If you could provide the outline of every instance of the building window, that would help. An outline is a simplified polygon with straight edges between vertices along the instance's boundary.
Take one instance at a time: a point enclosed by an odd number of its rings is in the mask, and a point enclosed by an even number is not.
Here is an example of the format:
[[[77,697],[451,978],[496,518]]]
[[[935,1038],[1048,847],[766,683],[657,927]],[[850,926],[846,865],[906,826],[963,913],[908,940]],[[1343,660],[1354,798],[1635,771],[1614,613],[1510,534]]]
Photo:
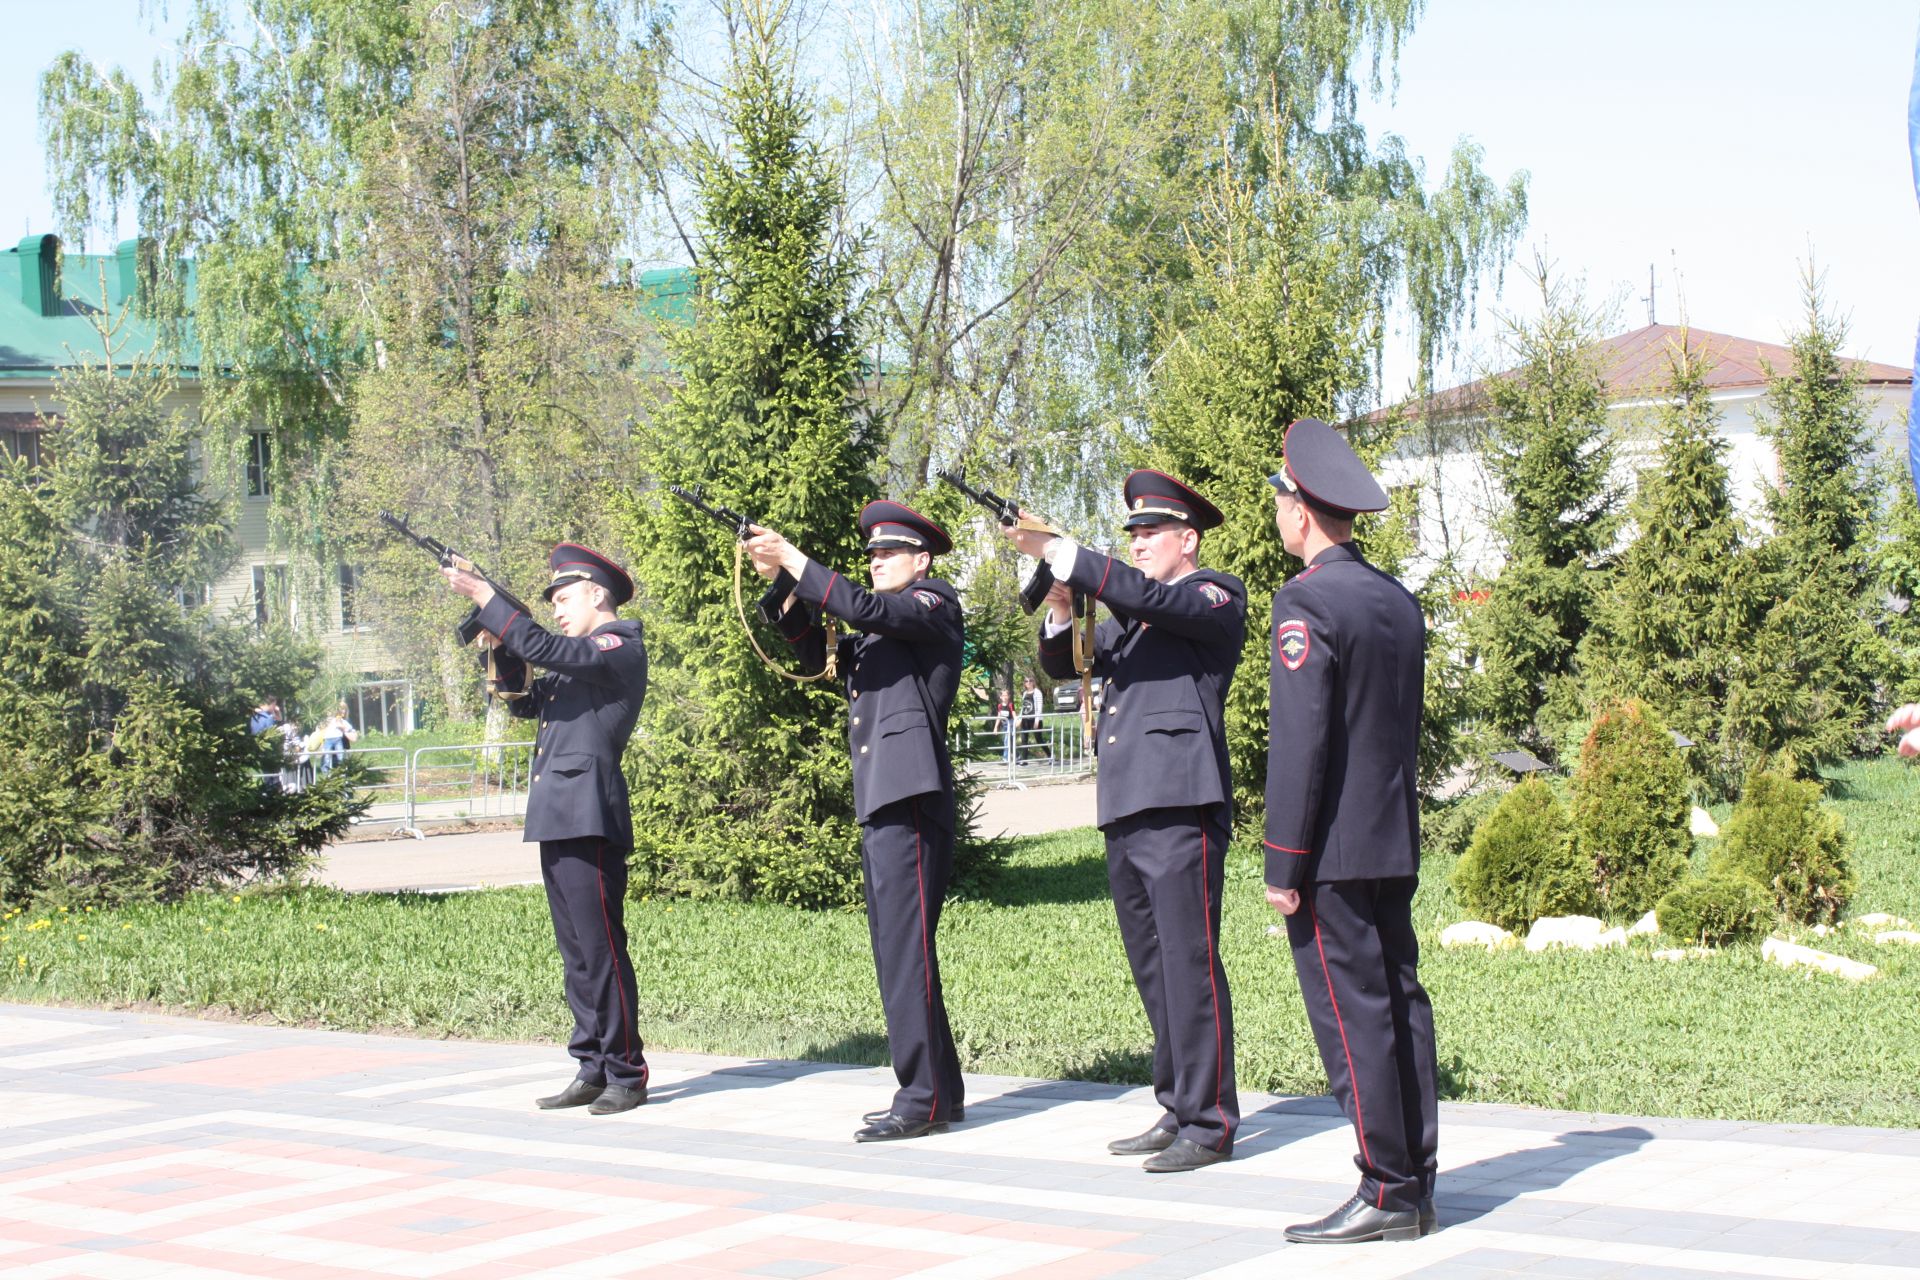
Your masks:
[[[196,587],[179,587],[175,589],[174,597],[183,610],[211,605],[212,591],[210,584]]]
[[[338,569],[341,627],[342,631],[355,631],[368,624],[361,588],[363,584],[362,573],[356,566],[341,564]]]
[[[411,732],[413,727],[413,711],[410,681],[404,680],[367,681],[355,688],[350,695],[350,716],[358,729],[386,734],[400,734]]]
[[[8,428],[0,428],[0,453],[9,458],[24,459],[29,467],[36,469],[42,465],[41,432],[38,428]]]
[[[249,434],[246,468],[246,496],[256,498],[270,496],[270,471],[271,449],[269,432],[257,431]]]
[[[252,585],[256,626],[262,629],[277,623],[291,624],[293,617],[292,603],[287,569],[284,564],[273,565],[257,564],[252,567]]]

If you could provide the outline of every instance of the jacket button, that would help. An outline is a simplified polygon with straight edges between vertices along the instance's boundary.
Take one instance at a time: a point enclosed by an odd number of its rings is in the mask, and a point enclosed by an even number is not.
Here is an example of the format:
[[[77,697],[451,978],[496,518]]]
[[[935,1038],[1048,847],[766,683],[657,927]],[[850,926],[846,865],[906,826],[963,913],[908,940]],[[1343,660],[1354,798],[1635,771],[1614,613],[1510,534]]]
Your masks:
[[[1117,743],[1117,736],[1110,736],[1107,740],[1110,745]]]
[[[862,745],[860,748],[860,754],[868,754],[868,746]]]
[[[1112,715],[1117,713],[1117,706],[1109,705],[1106,709],[1106,714]]]
[[[536,773],[533,777],[532,781],[536,782],[540,780],[540,774]]]
[[[850,698],[857,699],[860,695],[860,690],[855,689],[850,692]]]
[[[860,725],[861,721],[859,717],[854,717],[851,722],[854,727],[858,727]]]

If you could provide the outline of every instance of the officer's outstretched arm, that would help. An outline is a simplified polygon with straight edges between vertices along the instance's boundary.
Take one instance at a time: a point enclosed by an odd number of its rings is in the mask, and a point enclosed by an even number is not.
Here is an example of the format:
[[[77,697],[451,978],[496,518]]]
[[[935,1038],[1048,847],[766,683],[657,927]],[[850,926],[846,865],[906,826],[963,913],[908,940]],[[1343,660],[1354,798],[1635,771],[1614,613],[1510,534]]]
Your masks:
[[[1295,889],[1305,881],[1325,780],[1338,671],[1325,612],[1307,591],[1283,586],[1274,601],[1270,686],[1270,732],[1266,783],[1265,882],[1276,889]]]
[[[797,581],[784,569],[780,569],[757,604],[759,616],[776,627],[789,645],[793,647],[803,672],[809,674],[821,670],[825,663],[825,634],[818,611],[812,606],[793,596]]]
[[[1084,624],[1076,619],[1068,629],[1049,635],[1047,619],[1043,617],[1040,628],[1038,651],[1040,668],[1052,679],[1072,679],[1078,676],[1073,657],[1074,631]],[[1121,625],[1109,617],[1096,624],[1094,647],[1094,663],[1091,674],[1105,676],[1109,659],[1118,641]]]
[[[938,641],[958,638],[963,628],[960,606],[947,585],[927,579],[895,593],[875,593],[812,561],[807,560],[795,590],[801,599],[816,605],[865,632],[908,641]]]
[[[1237,582],[1225,583],[1192,575],[1173,584],[1156,582],[1135,567],[1080,546],[1075,553],[1069,580],[1072,586],[1117,611],[1186,638],[1238,648],[1244,641],[1246,622],[1246,592]]]
[[[555,634],[539,626],[497,597],[481,609],[481,624],[500,637],[505,653],[545,670],[571,676],[594,683],[624,687],[646,680],[647,663],[643,646],[626,637],[610,633],[578,638]]]

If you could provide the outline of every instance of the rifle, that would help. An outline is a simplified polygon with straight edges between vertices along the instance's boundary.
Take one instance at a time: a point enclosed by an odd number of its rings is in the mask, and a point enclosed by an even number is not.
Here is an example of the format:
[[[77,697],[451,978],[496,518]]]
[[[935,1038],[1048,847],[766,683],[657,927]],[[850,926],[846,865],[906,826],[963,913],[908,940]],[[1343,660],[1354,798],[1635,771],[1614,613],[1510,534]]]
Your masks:
[[[752,536],[752,530],[756,523],[748,517],[727,507],[710,502],[704,497],[704,486],[696,486],[691,490],[669,483],[667,490],[681,500],[720,524],[733,530],[737,541],[745,541]]]
[[[381,522],[431,555],[440,566],[455,568],[473,575],[488,583],[505,603],[522,614],[532,617],[530,609],[491,575],[472,561],[433,537],[414,531],[405,518],[382,510],[378,517]],[[507,687],[499,672],[496,647],[487,647],[486,652],[486,684],[488,694],[506,699],[515,699],[526,696],[530,689],[531,673],[523,664],[522,685],[518,690]],[[462,647],[478,641],[484,629],[480,622],[480,609],[475,605],[455,627],[456,638]]]
[[[937,472],[940,479],[979,505],[987,509],[1003,527],[1061,535],[1063,531],[1038,518],[1027,515],[1015,502],[988,489],[974,487],[966,483],[961,474],[954,471]],[[1037,611],[1054,584],[1054,578],[1049,564],[1041,559],[1035,572],[1020,591],[1020,601],[1024,612],[1030,616]],[[1084,616],[1084,599],[1076,593],[1075,602],[1075,617]]]
[[[703,486],[697,485],[690,490],[676,484],[667,484],[666,489],[676,498],[733,532],[736,542],[733,589],[736,610],[753,651],[768,668],[780,676],[798,683],[833,679],[837,676],[838,634],[831,617],[821,612],[826,647],[822,671],[811,675],[799,675],[786,669],[769,657],[758,643],[744,607],[743,581],[745,554],[744,544],[752,535],[757,522],[737,511],[706,499]]]
[[[1090,744],[1094,735],[1091,684],[1094,649],[1095,609],[1083,592],[1076,590],[1072,593],[1073,639],[1073,659],[1081,684],[1080,708],[1083,730]],[[937,477],[990,512],[1002,526],[1063,536],[1064,532],[1041,518],[1027,514],[1017,503],[988,489],[970,486],[957,471],[940,471]],[[1037,611],[1055,584],[1051,567],[1043,558],[1019,595],[1022,610],[1030,616]]]

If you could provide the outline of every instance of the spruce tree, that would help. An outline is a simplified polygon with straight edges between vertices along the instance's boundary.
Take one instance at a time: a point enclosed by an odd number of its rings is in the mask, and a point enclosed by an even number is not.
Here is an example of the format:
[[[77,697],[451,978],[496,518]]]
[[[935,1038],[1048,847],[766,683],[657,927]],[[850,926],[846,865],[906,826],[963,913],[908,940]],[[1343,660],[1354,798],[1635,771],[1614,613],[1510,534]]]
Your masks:
[[[1880,515],[1871,557],[1876,595],[1879,603],[1879,627],[1890,656],[1884,691],[1887,702],[1897,705],[1920,700],[1920,497],[1903,458],[1890,458],[1883,464],[1880,475]]]
[[[697,324],[673,338],[670,354],[679,384],[658,419],[645,426],[658,475],[684,485],[703,485],[709,497],[778,530],[820,562],[846,570],[859,562],[858,510],[871,497],[875,429],[860,405],[860,312],[853,300],[858,264],[853,248],[836,240],[841,176],[807,131],[811,116],[797,86],[783,10],[748,3],[734,32],[727,102],[731,149],[696,148],[701,243]],[[635,817],[637,887],[656,891],[715,892],[821,905],[858,900],[859,858],[844,730],[846,703],[837,689],[783,680],[757,658],[736,614],[734,534],[661,493],[637,500],[628,511],[634,565],[642,594],[653,678],[641,726],[627,754]],[[776,633],[762,628],[759,641],[776,661],[792,662]],[[748,567],[742,572],[748,613],[764,584]]]
[[[194,888],[292,871],[364,806],[350,797],[351,770],[337,770],[295,796],[261,784],[260,774],[279,768],[279,738],[249,733],[249,711],[266,695],[292,696],[315,672],[315,655],[278,636],[182,604],[232,565],[229,507],[198,473],[199,421],[168,406],[178,386],[170,370],[142,357],[116,371],[112,352],[58,379],[59,416],[48,424],[43,467],[0,466],[0,752],[0,901],[108,902],[175,895]]]
[[[1598,335],[1598,316],[1541,264],[1536,272],[1544,306],[1538,318],[1512,326],[1508,344],[1518,366],[1486,383],[1491,445],[1487,458],[1508,502],[1497,523],[1508,557],[1487,601],[1470,614],[1469,635],[1482,660],[1472,694],[1475,712],[1493,730],[1551,757],[1567,728],[1584,720],[1576,686],[1577,654],[1604,579],[1596,572],[1611,552],[1619,521],[1620,496],[1611,479],[1615,455],[1603,369],[1593,345]]]
[[[1766,496],[1772,535],[1756,549],[1745,566],[1758,620],[1751,633],[1740,683],[1729,694],[1730,733],[1745,742],[1750,758],[1789,750],[1807,766],[1844,758],[1868,743],[1877,683],[1892,662],[1869,620],[1874,486],[1870,417],[1856,374],[1840,355],[1846,328],[1827,313],[1817,277],[1805,278],[1805,325],[1791,337],[1792,367],[1769,371],[1767,408],[1758,425],[1777,451],[1781,484]]]
[[[1629,512],[1636,534],[1597,601],[1594,625],[1580,656],[1592,701],[1636,696],[1697,745],[1683,756],[1696,778],[1722,796],[1735,790],[1745,767],[1724,721],[1730,686],[1739,678],[1741,652],[1753,617],[1744,604],[1742,530],[1732,504],[1719,415],[1705,381],[1710,368],[1684,331],[1667,349],[1668,379],[1656,417],[1657,460],[1644,474]]]

